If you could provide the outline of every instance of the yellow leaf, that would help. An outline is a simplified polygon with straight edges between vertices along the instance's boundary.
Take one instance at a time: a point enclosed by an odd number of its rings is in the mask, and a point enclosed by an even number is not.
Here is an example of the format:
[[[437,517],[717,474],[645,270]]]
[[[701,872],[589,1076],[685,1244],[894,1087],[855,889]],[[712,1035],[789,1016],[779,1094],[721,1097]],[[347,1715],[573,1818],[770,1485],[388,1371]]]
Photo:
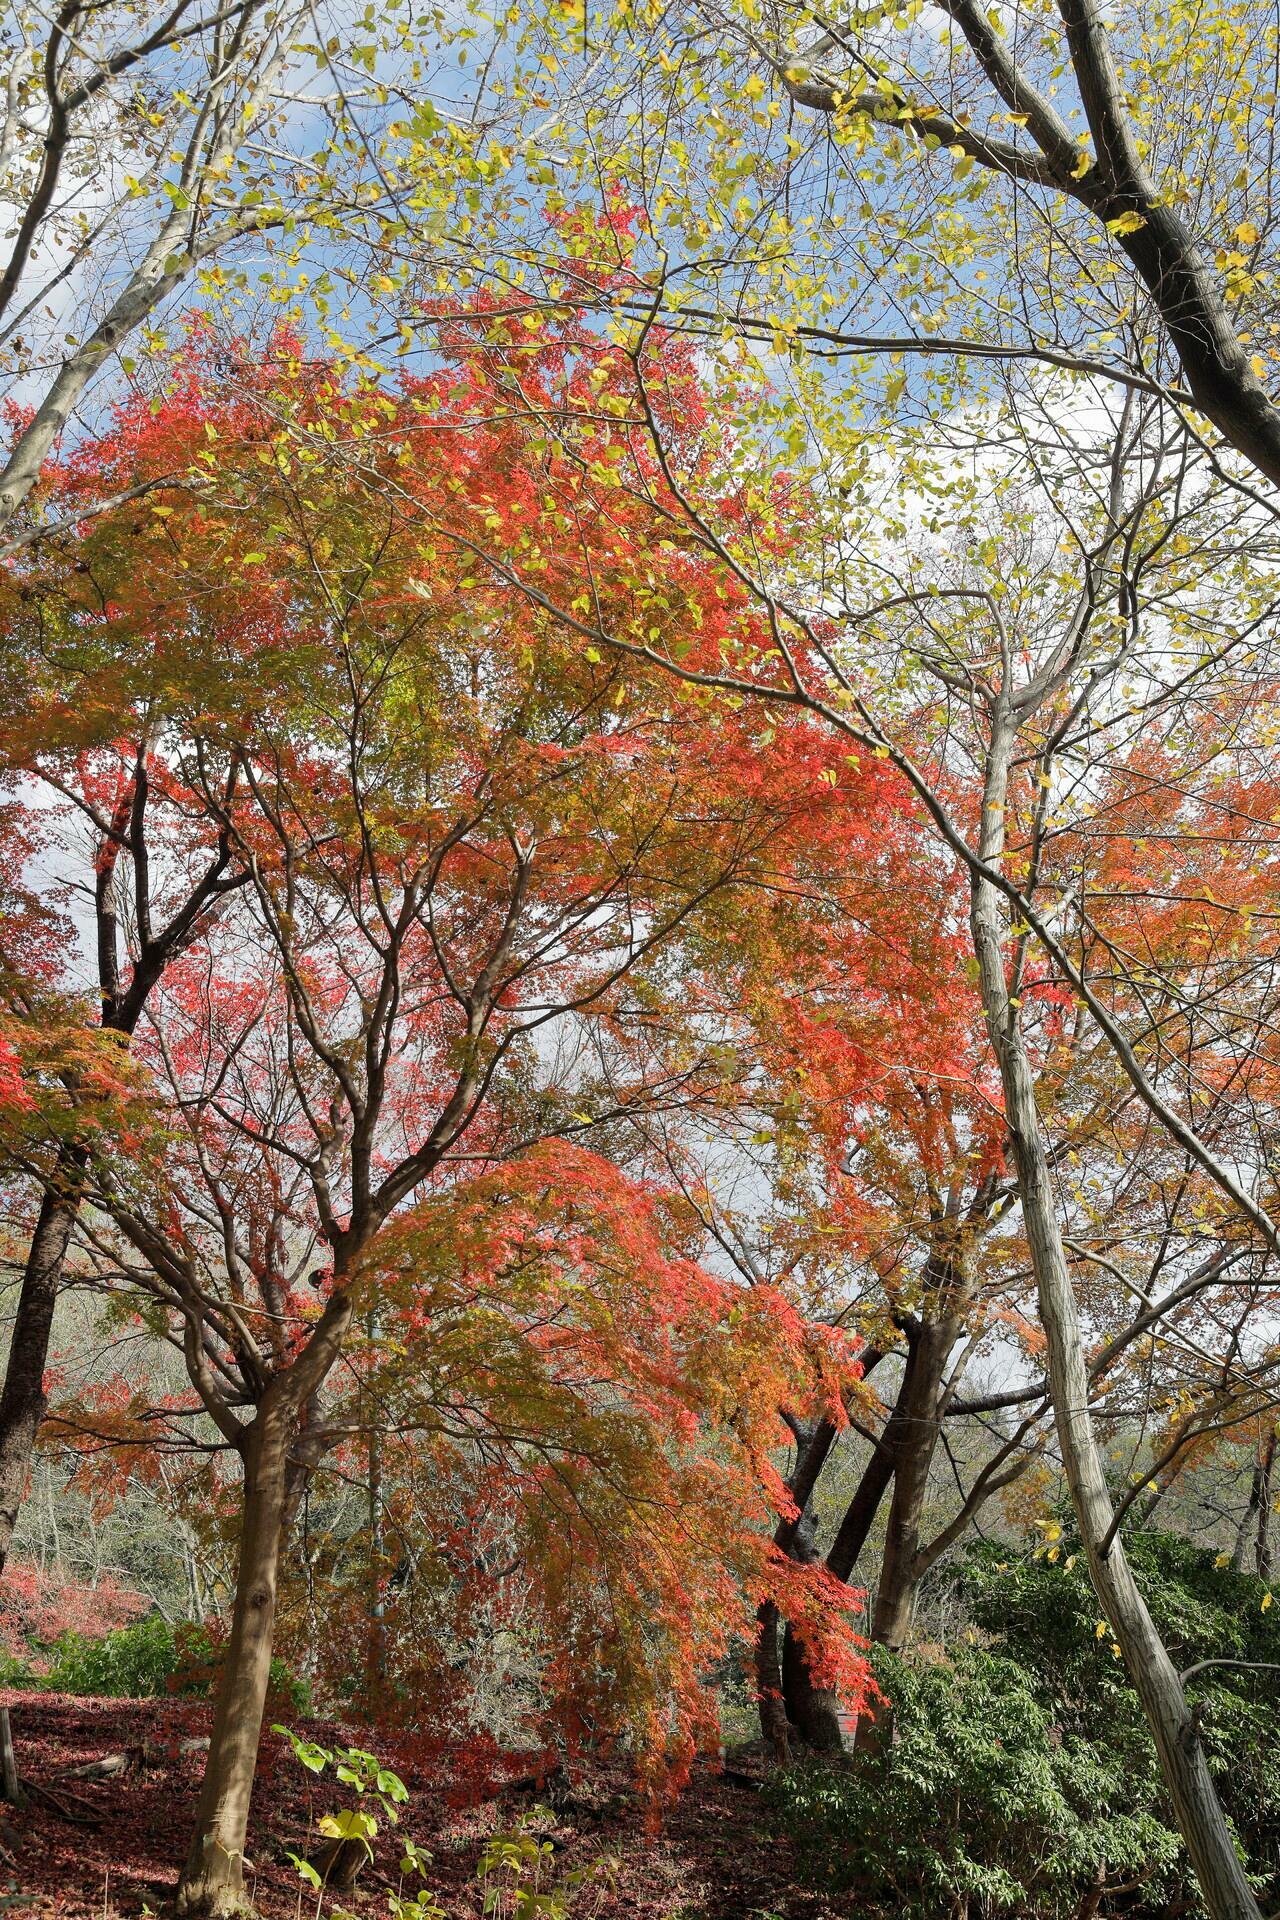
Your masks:
[[[1259,231],[1251,221],[1244,221],[1234,231],[1234,237],[1242,246],[1251,247],[1257,244],[1260,238]]]
[[[1273,1594],[1269,1591],[1264,1594],[1261,1604],[1261,1611],[1265,1612],[1272,1606]]]
[[[1106,223],[1108,231],[1119,237],[1131,234],[1143,228],[1147,224],[1145,217],[1132,210],[1128,210]]]

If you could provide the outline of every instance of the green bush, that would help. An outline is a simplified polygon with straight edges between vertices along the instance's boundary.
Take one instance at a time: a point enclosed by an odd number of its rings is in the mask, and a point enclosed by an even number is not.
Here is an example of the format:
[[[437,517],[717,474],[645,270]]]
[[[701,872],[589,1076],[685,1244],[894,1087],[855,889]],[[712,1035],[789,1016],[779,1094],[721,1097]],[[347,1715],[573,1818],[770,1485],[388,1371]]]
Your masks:
[[[1053,1553],[1019,1558],[992,1542],[975,1545],[950,1576],[978,1633],[947,1656],[925,1650],[905,1658],[872,1651],[893,1734],[846,1766],[809,1761],[777,1777],[767,1789],[775,1818],[797,1843],[803,1873],[818,1886],[858,1892],[865,1916],[966,1914],[969,1920],[1068,1920],[1101,1888],[1098,1914],[1161,1920],[1171,1912],[1200,1914],[1199,1906],[1144,1719],[1072,1538],[1064,1535]],[[1210,1765],[1267,1910],[1280,1898],[1280,1695],[1268,1676],[1224,1665],[1190,1681]],[[1135,1571],[1177,1667],[1184,1670],[1211,1658],[1280,1663],[1280,1623],[1262,1582],[1215,1566],[1212,1555],[1174,1536],[1149,1534],[1129,1543]]]
[[[8,1652],[0,1652],[0,1689],[19,1690],[38,1688],[42,1681],[27,1661]]]
[[[1054,1562],[1045,1554],[1015,1560],[993,1543],[978,1544],[957,1567],[955,1580],[973,1621],[1035,1677],[1040,1697],[1054,1701],[1057,1718],[1066,1729],[1126,1757],[1137,1789],[1144,1776],[1151,1778],[1151,1805],[1167,1805],[1142,1710],[1102,1619],[1077,1542],[1065,1531]],[[1280,1666],[1280,1606],[1271,1605],[1268,1586],[1254,1576],[1215,1565],[1214,1555],[1176,1535],[1155,1532],[1127,1537],[1126,1546],[1138,1582],[1174,1664],[1182,1672],[1210,1659]],[[1208,1763],[1251,1870],[1265,1890],[1264,1911],[1280,1902],[1280,1695],[1275,1674],[1222,1664],[1192,1677],[1187,1690],[1197,1711]]]
[[[52,1691],[111,1697],[154,1697],[174,1690],[182,1659],[176,1629],[157,1614],[95,1639],[71,1632],[61,1635],[51,1649],[45,1684]]]
[[[95,1639],[72,1633],[64,1634],[53,1644],[48,1668],[40,1683],[50,1691],[108,1697],[150,1698],[172,1693],[206,1697],[215,1683],[221,1659],[221,1646],[205,1626],[186,1623],[172,1624],[154,1615]],[[272,1659],[269,1692],[272,1702],[304,1714],[312,1710],[307,1684],[292,1673],[283,1660]]]
[[[921,1663],[874,1650],[876,1676],[892,1716],[892,1736],[845,1768],[813,1760],[771,1781],[767,1795],[779,1820],[797,1844],[805,1878],[832,1891],[858,1891],[865,1913],[928,1920],[959,1909],[972,1916],[1025,1915],[1064,1920],[1078,1912],[1083,1894],[1104,1869],[1109,1879],[1141,1877],[1163,1901],[1180,1852],[1177,1839],[1150,1808],[1152,1781],[1147,1775],[1136,1799],[1128,1758],[1060,1729],[1030,1675],[1013,1660],[971,1647],[952,1660]]]

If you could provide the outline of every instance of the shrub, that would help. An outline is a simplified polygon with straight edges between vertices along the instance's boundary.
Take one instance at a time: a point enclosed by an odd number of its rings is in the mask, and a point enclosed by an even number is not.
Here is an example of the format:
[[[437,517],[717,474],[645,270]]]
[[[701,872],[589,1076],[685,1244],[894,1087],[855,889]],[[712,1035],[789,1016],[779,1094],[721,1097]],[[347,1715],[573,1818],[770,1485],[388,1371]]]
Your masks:
[[[173,1693],[201,1697],[209,1693],[216,1680],[222,1654],[218,1638],[206,1626],[190,1623],[172,1624],[156,1614],[95,1640],[79,1634],[63,1634],[53,1646],[48,1670],[41,1683],[52,1691],[108,1697],[148,1698]],[[271,1702],[304,1714],[311,1710],[307,1684],[292,1673],[281,1659],[271,1661],[270,1690]]]
[[[54,1644],[44,1683],[52,1690],[74,1694],[138,1698],[162,1695],[170,1691],[178,1660],[175,1628],[158,1615],[154,1615],[95,1640],[77,1633],[63,1633]]]
[[[1128,1759],[1060,1728],[1029,1675],[1014,1661],[973,1647],[952,1661],[900,1659],[880,1648],[873,1653],[876,1676],[893,1718],[893,1737],[846,1768],[810,1761],[776,1778],[767,1789],[775,1814],[797,1843],[802,1871],[811,1881],[835,1891],[858,1890],[868,1913],[930,1919],[956,1909],[978,1916],[1035,1914],[1046,1920],[1065,1920],[1079,1911],[1082,1895],[1104,1870],[1110,1878],[1142,1879],[1163,1894],[1178,1858],[1179,1840],[1150,1809],[1153,1782],[1148,1776],[1135,1802]]]
[[[42,1684],[39,1676],[28,1661],[0,1650],[0,1689],[17,1690],[37,1688]]]
[[[795,1838],[804,1874],[819,1885],[859,1891],[866,1916],[965,1914],[971,1919],[1063,1920],[1082,1911],[1164,1920],[1169,1912],[1202,1913],[1141,1710],[1091,1586],[1077,1545],[1064,1528],[1049,1550],[1020,1558],[995,1542],[975,1544],[950,1576],[984,1644],[899,1658],[876,1648],[873,1666],[892,1713],[893,1735],[845,1768],[811,1761],[778,1777],[767,1790],[775,1817]],[[1147,1533],[1127,1541],[1139,1582],[1176,1665],[1184,1671],[1207,1659],[1280,1663],[1280,1623],[1264,1583],[1215,1565],[1213,1555],[1175,1536]],[[1209,1762],[1268,1910],[1280,1894],[1280,1696],[1246,1667],[1209,1667],[1190,1682]]]
[[[1066,1529],[1051,1561],[1048,1552],[1017,1560],[993,1543],[979,1543],[959,1564],[954,1577],[973,1620],[1029,1672],[1064,1727],[1127,1758],[1136,1791],[1150,1778],[1150,1804],[1167,1805],[1140,1703],[1115,1652],[1074,1536]],[[1237,1661],[1280,1666],[1280,1612],[1263,1580],[1216,1564],[1214,1555],[1176,1535],[1152,1532],[1127,1536],[1126,1545],[1136,1578],[1176,1668],[1184,1672],[1204,1661]],[[1280,1899],[1280,1697],[1271,1674],[1224,1664],[1194,1675],[1187,1688],[1197,1712],[1208,1763],[1251,1870],[1266,1890],[1264,1911]]]

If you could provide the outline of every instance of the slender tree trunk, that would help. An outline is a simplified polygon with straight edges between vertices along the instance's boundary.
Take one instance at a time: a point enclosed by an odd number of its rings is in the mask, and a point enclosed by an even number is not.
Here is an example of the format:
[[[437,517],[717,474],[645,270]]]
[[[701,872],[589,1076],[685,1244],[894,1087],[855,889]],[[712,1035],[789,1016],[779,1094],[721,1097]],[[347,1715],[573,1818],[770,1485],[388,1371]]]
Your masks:
[[[778,1678],[784,1715],[784,1727],[789,1726],[808,1745],[823,1751],[842,1751],[843,1743],[839,1720],[839,1700],[831,1690],[814,1684],[802,1647],[790,1622],[782,1622],[781,1664]],[[775,1546],[802,1565],[813,1565],[819,1558],[810,1501],[837,1439],[837,1427],[825,1419],[797,1435],[797,1457],[787,1485],[798,1510],[794,1517],[782,1519],[775,1530]],[[777,1743],[772,1721],[773,1708],[761,1691],[762,1732],[766,1740]],[[777,1660],[776,1632],[772,1659]]]
[[[849,1580],[895,1473],[897,1439],[901,1426],[899,1407],[914,1365],[914,1345],[910,1345],[897,1401],[845,1513],[826,1560],[827,1569],[843,1582]],[[824,1700],[823,1690],[813,1687],[802,1649],[789,1625],[784,1632],[781,1678],[787,1718],[802,1732],[808,1721],[818,1730],[817,1745],[831,1744],[831,1718],[836,1712],[835,1703]],[[843,1747],[844,1739],[837,1720],[835,1730]]]
[[[895,1405],[846,1511],[827,1557],[827,1568],[840,1580],[849,1581],[888,1490],[894,1478],[902,1423]],[[913,1353],[908,1353],[905,1373],[910,1374],[914,1364]],[[906,1386],[905,1374],[899,1398]]]
[[[37,1433],[47,1405],[43,1384],[54,1313],[64,1274],[67,1252],[83,1194],[89,1155],[84,1147],[66,1143],[60,1148],[30,1244],[12,1335],[0,1405],[0,1572],[4,1566],[26,1485]],[[95,865],[95,916],[97,961],[103,1025],[130,1032],[119,1024],[118,915],[116,905],[117,864],[132,804],[131,789],[117,799],[110,830],[98,847]]]
[[[805,1745],[816,1751],[838,1754],[844,1751],[845,1742],[840,1720],[840,1699],[835,1691],[815,1683],[800,1641],[789,1621],[785,1626],[782,1645],[782,1692],[787,1719]],[[813,1565],[820,1559],[812,1516],[806,1511],[795,1526],[791,1549],[793,1556],[800,1564]]]
[[[368,1519],[369,1531],[368,1598],[369,1616],[366,1687],[370,1707],[375,1709],[382,1698],[386,1683],[387,1649],[385,1594],[385,1533],[382,1488],[382,1460],[381,1437],[376,1429],[371,1429],[369,1443]]]
[[[68,1147],[60,1153],[53,1186],[44,1195],[29,1249],[15,1317],[3,1389],[0,1393],[0,1572],[4,1567],[26,1485],[35,1439],[46,1408],[44,1380],[53,1316],[61,1284],[70,1237],[78,1211],[85,1159],[82,1150]]]
[[[1255,1460],[1252,1470],[1248,1497],[1236,1530],[1231,1560],[1231,1569],[1236,1572],[1243,1572],[1251,1534],[1256,1537],[1256,1527],[1260,1510],[1261,1488],[1261,1458]]]
[[[1274,1426],[1265,1440],[1258,1470],[1259,1492],[1255,1546],[1255,1570],[1258,1578],[1269,1581],[1273,1571],[1271,1530],[1273,1479],[1277,1441]]]
[[[909,1632],[920,1577],[917,1562],[929,1477],[941,1430],[940,1405],[944,1369],[957,1339],[957,1322],[951,1316],[922,1324],[917,1335],[912,1367],[904,1379],[895,1412],[896,1425],[893,1488],[872,1624],[872,1639],[898,1651]]]
[[[759,1609],[756,1654],[756,1681],[762,1736],[775,1764],[785,1765],[790,1755],[787,1716],[784,1707],[778,1641],[780,1615],[774,1602],[764,1602]]]
[[[210,1745],[191,1849],[179,1883],[176,1912],[186,1920],[225,1920],[252,1912],[243,1892],[243,1867],[248,1818],[272,1656],[278,1568],[287,1504],[287,1461],[294,1420],[294,1403],[274,1388],[269,1390],[244,1440],[244,1505],[232,1625],[216,1699]]]
[[[971,898],[971,925],[986,1020],[1000,1070],[1024,1222],[1037,1286],[1057,1436],[1092,1581],[1145,1711],[1181,1832],[1212,1920],[1259,1920],[1259,1913],[1209,1772],[1195,1717],[1135,1581],[1119,1534],[1106,1545],[1115,1516],[1089,1411],[1089,1384],[1075,1299],[1055,1205],[1051,1170],[1036,1104],[1034,1077],[1009,992],[1005,962],[1005,927],[1000,897],[992,883],[974,876]],[[986,865],[998,866],[1003,856],[1006,785],[1014,731],[1002,701],[994,708],[979,850]]]
[[[829,1571],[842,1581],[849,1580],[894,1475],[898,1440],[902,1425],[901,1407],[915,1369],[914,1333],[908,1335],[909,1344],[903,1378],[895,1405],[843,1517],[825,1563]],[[807,1741],[825,1751],[846,1745],[838,1718],[838,1703],[824,1690],[814,1686],[802,1649],[792,1628],[786,1625],[783,1639],[781,1681],[787,1718]]]
[[[386,1681],[387,1647],[385,1594],[385,1521],[383,1499],[382,1436],[372,1407],[363,1407],[362,1411],[368,1423],[368,1475],[367,1498],[368,1544],[367,1580],[368,1634],[366,1653],[366,1697],[371,1710],[375,1710],[383,1695]],[[375,1347],[380,1333],[376,1308],[370,1307],[365,1330],[371,1348]]]

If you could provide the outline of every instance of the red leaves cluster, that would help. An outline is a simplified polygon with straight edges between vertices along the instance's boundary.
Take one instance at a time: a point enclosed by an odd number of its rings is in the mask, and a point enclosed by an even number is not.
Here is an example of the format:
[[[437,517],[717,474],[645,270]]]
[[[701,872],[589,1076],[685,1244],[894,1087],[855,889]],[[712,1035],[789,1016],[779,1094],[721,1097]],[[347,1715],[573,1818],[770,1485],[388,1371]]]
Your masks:
[[[149,1604],[145,1597],[121,1585],[109,1572],[99,1572],[90,1582],[75,1581],[61,1565],[46,1570],[23,1560],[9,1559],[0,1582],[0,1652],[39,1671],[47,1658],[47,1650],[63,1633],[74,1633],[90,1639],[102,1638],[116,1628],[147,1613]]]

